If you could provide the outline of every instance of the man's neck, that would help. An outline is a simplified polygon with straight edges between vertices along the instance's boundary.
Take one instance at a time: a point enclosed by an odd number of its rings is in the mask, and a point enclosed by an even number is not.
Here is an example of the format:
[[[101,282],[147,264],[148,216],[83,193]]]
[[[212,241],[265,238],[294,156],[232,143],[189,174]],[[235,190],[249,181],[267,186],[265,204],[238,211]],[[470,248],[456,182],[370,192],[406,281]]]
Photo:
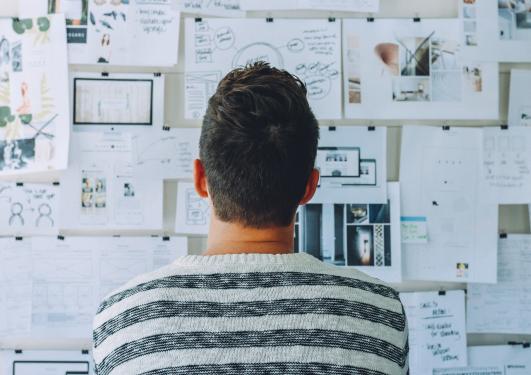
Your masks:
[[[238,224],[219,221],[213,214],[211,221],[208,239],[207,250],[203,255],[247,254],[249,253],[270,254],[288,254],[293,252],[294,234],[294,229],[293,225],[286,227],[278,227],[261,229],[244,227]]]

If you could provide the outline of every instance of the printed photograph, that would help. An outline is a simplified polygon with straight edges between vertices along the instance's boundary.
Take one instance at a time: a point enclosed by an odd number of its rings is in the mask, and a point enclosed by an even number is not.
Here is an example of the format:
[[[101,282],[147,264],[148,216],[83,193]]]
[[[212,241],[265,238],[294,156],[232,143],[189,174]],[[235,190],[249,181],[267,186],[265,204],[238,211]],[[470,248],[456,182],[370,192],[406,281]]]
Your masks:
[[[531,39],[531,0],[498,0],[498,18],[500,39],[505,40],[527,40]]]
[[[349,103],[354,104],[360,104],[362,99],[361,86],[361,62],[360,39],[358,35],[349,35],[347,38],[348,49],[347,47],[348,73],[348,89]]]
[[[400,76],[430,76],[430,41],[432,34],[427,37],[421,37],[401,38],[397,39],[400,46]]]
[[[304,251],[325,262],[340,266],[357,266],[380,267],[391,266],[391,222],[390,204],[309,204],[299,209],[296,219],[295,247],[296,251]]]
[[[354,266],[374,266],[374,251],[373,246],[374,242],[373,237],[373,226],[367,225],[361,226],[349,226],[347,229],[347,264]]]
[[[62,13],[65,15],[66,25],[71,25],[76,26],[87,25],[88,15],[88,0],[48,0],[48,13]]]
[[[480,67],[476,66],[467,65],[463,67],[463,74],[465,81],[465,89],[467,92],[478,93],[483,92],[483,86],[482,71]]]
[[[91,208],[95,208],[97,209],[106,207],[106,179],[104,178],[94,177],[82,176],[81,193],[81,207],[86,209]]]
[[[135,191],[132,183],[128,182],[125,182],[123,188],[123,196],[126,197],[134,197],[135,195]]]
[[[393,100],[399,102],[425,102],[431,100],[430,91],[430,78],[429,77],[397,77],[393,79]]]
[[[35,138],[28,138],[30,139],[4,140],[0,140],[0,170],[16,170],[24,168],[35,161]]]

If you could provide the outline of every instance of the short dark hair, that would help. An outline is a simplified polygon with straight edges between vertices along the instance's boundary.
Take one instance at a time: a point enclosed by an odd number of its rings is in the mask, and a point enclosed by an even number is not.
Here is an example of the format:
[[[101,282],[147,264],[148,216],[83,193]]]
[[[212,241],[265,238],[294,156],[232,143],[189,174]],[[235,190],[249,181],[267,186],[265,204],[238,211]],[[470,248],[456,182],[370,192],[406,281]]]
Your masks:
[[[305,194],[306,186],[314,166],[319,135],[318,123],[308,103],[306,86],[300,79],[283,70],[275,68],[264,62],[258,62],[230,72],[221,80],[214,95],[210,99],[203,123],[200,141],[200,158],[204,166],[209,192],[216,216],[222,221],[237,223],[247,227],[262,228],[280,226],[286,227],[292,223],[298,204]]]

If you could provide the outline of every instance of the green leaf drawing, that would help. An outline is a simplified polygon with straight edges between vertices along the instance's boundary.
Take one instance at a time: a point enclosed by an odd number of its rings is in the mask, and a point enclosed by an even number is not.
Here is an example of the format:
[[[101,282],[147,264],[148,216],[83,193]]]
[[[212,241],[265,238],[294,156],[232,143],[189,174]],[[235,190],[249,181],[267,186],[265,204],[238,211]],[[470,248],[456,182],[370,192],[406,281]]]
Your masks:
[[[46,75],[43,75],[40,86],[41,102],[41,110],[35,114],[35,121],[43,121],[51,114],[52,114],[55,108],[54,98],[52,97],[50,88],[49,88]]]
[[[50,27],[50,22],[48,18],[46,17],[40,17],[37,19],[37,23],[39,31],[44,32],[48,31]]]
[[[4,127],[9,123],[14,122],[15,118],[11,113],[11,108],[6,106],[2,106],[1,108],[0,106],[0,127]]]

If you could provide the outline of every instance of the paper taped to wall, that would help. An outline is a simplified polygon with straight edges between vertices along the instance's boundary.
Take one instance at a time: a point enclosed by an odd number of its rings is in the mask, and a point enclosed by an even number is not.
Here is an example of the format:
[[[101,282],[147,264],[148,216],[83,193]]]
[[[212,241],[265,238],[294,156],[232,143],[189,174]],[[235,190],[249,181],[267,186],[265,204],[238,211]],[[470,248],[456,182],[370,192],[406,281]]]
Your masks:
[[[415,375],[421,375],[435,373],[434,369],[441,368],[447,368],[467,365],[465,314],[465,298],[464,291],[449,291],[443,293],[435,292],[401,293],[400,298],[404,306],[408,320],[410,352],[409,359],[410,374]]]
[[[70,127],[68,111],[67,55],[66,50],[65,21],[63,15],[55,15],[35,18],[6,19],[0,20],[0,176],[10,176],[54,170],[61,170],[67,168]]]
[[[498,207],[496,203],[488,200],[481,184],[482,158],[482,129],[449,128],[418,126],[405,126],[402,133],[402,143],[400,179],[402,186],[408,186],[401,193],[402,216],[407,217],[426,218],[427,234],[427,243],[411,241],[403,245],[404,259],[404,278],[412,280],[427,280],[457,282],[484,282],[491,283],[496,282],[498,214]]]
[[[318,188],[311,203],[352,203],[353,199],[358,203],[387,203],[387,129],[383,127],[368,127],[341,126],[339,127],[321,127],[316,162],[316,168],[320,170],[320,179]]]
[[[367,274],[387,282],[400,282],[402,269],[399,219],[400,211],[400,194],[399,183],[389,183],[387,188],[388,200],[385,204],[377,203],[369,204],[365,203],[335,204],[309,204],[300,208],[297,214],[295,225],[295,252],[306,252],[325,262],[339,266],[345,266],[354,267]]]
[[[323,119],[337,119],[341,117],[341,21],[318,20],[276,19],[272,23],[262,19],[224,19],[207,18],[199,20],[186,19],[185,30],[185,56],[186,62],[185,85],[185,119],[200,119],[205,114],[208,99],[212,96],[221,78],[231,70],[258,61],[265,61],[278,68],[284,69],[301,78],[307,85],[309,102],[316,116]]]
[[[504,238],[500,238],[498,242],[498,283],[494,285],[476,284],[470,284],[468,288],[468,302],[467,317],[468,331],[474,333],[498,333],[531,334],[531,321],[527,318],[531,313],[531,307],[529,303],[531,299],[531,291],[528,287],[531,282],[531,235],[515,235],[511,234]]]

